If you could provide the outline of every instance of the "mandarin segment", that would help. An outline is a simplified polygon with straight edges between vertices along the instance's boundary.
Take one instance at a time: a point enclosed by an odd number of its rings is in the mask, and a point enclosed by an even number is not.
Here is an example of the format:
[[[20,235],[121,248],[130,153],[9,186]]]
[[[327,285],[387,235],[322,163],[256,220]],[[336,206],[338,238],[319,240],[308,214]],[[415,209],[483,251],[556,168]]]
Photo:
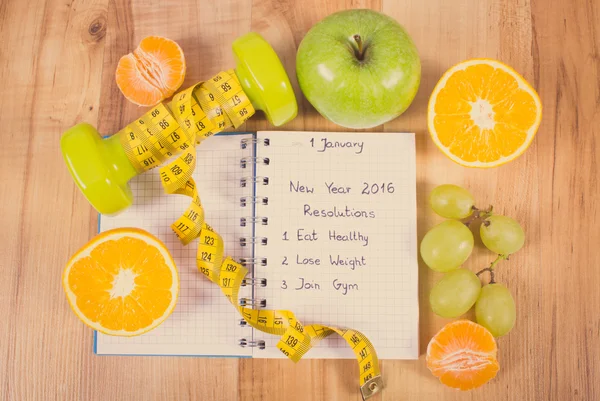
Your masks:
[[[487,92],[490,85],[491,76],[493,75],[494,69],[491,65],[481,64],[468,67],[462,73],[459,69],[460,74],[451,77],[451,79],[461,79],[465,81],[473,88],[473,92],[478,99],[484,97]]]
[[[145,310],[141,307],[139,303],[134,300],[131,296],[124,297],[123,312],[123,318],[124,330],[131,332],[134,332],[144,327],[151,325],[153,320]]]
[[[473,87],[472,83],[467,78],[467,71],[457,71],[454,75],[450,76],[443,89],[447,95],[454,96],[450,99],[453,101],[458,101],[470,103],[475,101],[479,96],[478,90]],[[440,91],[440,95],[442,95],[442,91]]]
[[[461,94],[458,88],[443,88],[438,95],[439,102],[436,103],[435,107],[435,111],[438,116],[443,116],[459,114],[463,114],[468,116],[472,108],[469,100],[465,98],[466,94]]]
[[[519,85],[517,80],[513,78],[510,74],[500,69],[495,69],[492,78],[494,84],[491,90],[486,93],[484,98],[490,102],[494,106],[501,103],[512,95],[518,89]]]
[[[442,383],[450,387],[457,388],[463,390],[469,390],[481,386],[496,376],[499,369],[499,365],[496,358],[497,348],[495,340],[490,332],[482,326],[467,320],[459,320],[446,325],[433,337],[428,346],[426,359],[428,367],[434,376],[438,377]]]
[[[134,51],[122,57],[119,61],[116,73],[116,81],[119,88],[125,97],[132,102],[141,106],[153,106],[174,94],[184,81],[186,69],[185,57],[182,50],[176,42],[166,38],[155,36],[151,36],[143,39]]]
[[[147,247],[144,252],[132,267],[132,270],[135,275],[139,275],[148,273],[164,265],[165,261],[163,257],[158,249],[154,247]]]
[[[102,242],[92,249],[90,253],[91,258],[95,260],[107,273],[113,276],[116,275],[120,268],[120,252],[116,240],[110,240],[108,241]]]
[[[526,91],[519,89],[507,97],[505,101],[494,108],[498,121],[512,126],[516,129],[525,131],[534,124],[536,115],[536,105],[534,101]]]
[[[492,360],[485,360],[487,361],[482,361],[477,365],[473,366],[468,369],[445,371],[439,376],[440,382],[450,387],[459,389],[465,391],[482,386],[484,384],[492,378],[495,377],[499,369],[498,364]]]
[[[458,131],[454,133],[454,136],[449,138],[451,141],[448,148],[464,160],[472,162],[477,161],[478,153],[476,144],[481,137],[481,129],[473,124],[463,131]]]
[[[518,130],[513,127],[501,122],[498,122],[494,130],[498,138],[497,141],[496,146],[500,149],[501,155],[505,157],[509,155],[515,147],[519,147],[526,141],[527,137],[527,132],[520,130]]]
[[[460,140],[460,136],[466,133],[474,127],[470,122],[470,118],[468,114],[464,114],[460,115],[439,115],[435,117],[434,123],[437,128],[440,141],[447,147],[453,144],[453,142]]]
[[[93,321],[99,321],[104,311],[107,301],[108,303],[109,297],[108,292],[100,290],[92,292],[89,291],[78,295],[77,300],[77,306],[82,313],[89,319]]]
[[[117,246],[120,250],[120,256],[121,268],[132,268],[145,252],[148,247],[145,242],[140,239],[136,238],[128,237],[122,237],[117,242]]]
[[[69,285],[72,291],[78,295],[93,291],[96,292],[100,290],[107,291],[112,287],[113,276],[105,271],[96,260],[90,257],[86,257],[77,261],[72,267],[68,279]]]
[[[94,329],[106,334],[126,336],[139,335],[156,327],[172,313],[176,303],[179,287],[178,275],[172,258],[163,244],[150,234],[138,229],[117,229],[102,233],[76,253],[66,266],[63,276],[63,286],[72,309],[82,321]]]
[[[160,85],[173,93],[182,85],[185,75],[186,67],[184,55],[182,50],[176,42],[166,38],[155,36],[145,37],[141,42],[137,50],[137,56],[142,59],[148,60],[148,64],[150,68],[163,68],[164,74],[156,74],[157,78],[162,81]],[[154,56],[160,65],[153,64],[152,56]]]
[[[122,330],[124,322],[123,315],[124,317],[124,302],[123,297],[110,298],[106,300],[103,313],[100,317],[99,323],[105,328],[109,330]]]
[[[134,103],[141,106],[151,106],[160,102],[164,96],[162,91],[151,83],[148,79],[146,75],[133,54],[129,54],[122,57],[119,62],[116,73],[116,81],[118,86],[125,98]]]
[[[162,267],[159,267],[148,272],[139,275],[134,279],[135,284],[139,286],[167,290],[171,288],[173,281],[171,272],[167,266],[163,265]]]
[[[132,291],[131,296],[144,310],[147,314],[153,318],[156,318],[162,316],[171,303],[171,292],[165,290],[155,289],[147,287],[138,286]]]

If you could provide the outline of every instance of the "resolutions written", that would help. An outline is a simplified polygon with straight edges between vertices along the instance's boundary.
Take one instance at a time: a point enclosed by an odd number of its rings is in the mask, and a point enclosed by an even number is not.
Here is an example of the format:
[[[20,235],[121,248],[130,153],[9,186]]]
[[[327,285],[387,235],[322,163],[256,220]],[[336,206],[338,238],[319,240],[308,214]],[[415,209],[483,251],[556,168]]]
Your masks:
[[[281,200],[289,211],[289,219],[282,224],[280,232],[272,234],[279,237],[277,246],[282,252],[280,263],[281,290],[316,294],[328,292],[337,294],[342,297],[355,296],[360,297],[361,291],[375,291],[369,285],[369,277],[377,267],[385,233],[378,228],[384,226],[397,194],[396,183],[393,179],[393,175],[379,169],[369,170],[364,168],[373,165],[373,152],[369,152],[369,140],[338,140],[325,136],[308,138],[308,143],[304,143],[303,150],[310,150],[312,166],[319,174],[311,174],[306,171],[290,170],[288,177],[278,183]],[[341,161],[349,169],[331,168],[332,160]],[[344,135],[346,139],[353,135]]]

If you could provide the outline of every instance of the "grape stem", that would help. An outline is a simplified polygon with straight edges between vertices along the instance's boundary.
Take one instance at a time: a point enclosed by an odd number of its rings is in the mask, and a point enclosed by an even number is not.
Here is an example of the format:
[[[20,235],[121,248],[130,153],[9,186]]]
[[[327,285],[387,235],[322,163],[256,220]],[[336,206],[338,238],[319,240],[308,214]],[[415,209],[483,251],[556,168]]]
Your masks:
[[[495,282],[495,274],[493,270],[493,269],[488,267],[481,270],[475,275],[479,276],[486,271],[490,273],[490,279],[489,284],[494,284]]]
[[[492,215],[493,206],[491,204],[488,208],[488,209],[483,210],[476,208],[478,207],[472,206],[473,213],[463,222],[467,227],[471,226],[469,225],[478,219],[479,219],[483,220],[485,224],[485,220]]]
[[[493,270],[498,263],[502,260],[508,260],[508,256],[504,255],[498,255],[498,257],[492,262],[491,263],[489,267],[483,269],[476,273],[478,277],[485,272],[489,272],[490,274],[490,279],[489,284],[493,284],[496,282],[495,279],[495,274],[494,270]]]

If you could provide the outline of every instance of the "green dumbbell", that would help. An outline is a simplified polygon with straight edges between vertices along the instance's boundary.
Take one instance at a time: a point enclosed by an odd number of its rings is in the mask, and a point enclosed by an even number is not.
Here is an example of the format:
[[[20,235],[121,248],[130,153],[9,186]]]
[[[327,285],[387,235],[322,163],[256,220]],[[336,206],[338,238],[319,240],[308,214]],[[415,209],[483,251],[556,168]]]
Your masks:
[[[124,210],[133,203],[133,195],[127,183],[139,173],[130,162],[122,146],[119,136],[115,135],[103,139],[94,127],[85,123],[81,123],[66,131],[61,138],[61,150],[66,164],[74,180],[93,207],[102,214],[115,214]],[[235,40],[232,47],[236,63],[235,73],[244,91],[256,110],[262,110],[271,124],[279,126],[291,121],[297,114],[297,102],[288,77],[277,55],[269,43],[256,33],[249,33]]]

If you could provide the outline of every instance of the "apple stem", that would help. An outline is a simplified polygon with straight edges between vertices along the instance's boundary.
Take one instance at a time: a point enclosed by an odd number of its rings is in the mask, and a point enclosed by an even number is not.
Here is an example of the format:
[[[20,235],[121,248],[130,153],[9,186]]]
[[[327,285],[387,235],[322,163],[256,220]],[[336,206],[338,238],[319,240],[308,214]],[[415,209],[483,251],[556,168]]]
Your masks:
[[[359,34],[355,34],[353,37],[356,42],[358,47],[358,51],[356,54],[357,58],[362,61],[364,58],[363,48],[363,44],[361,36]]]

